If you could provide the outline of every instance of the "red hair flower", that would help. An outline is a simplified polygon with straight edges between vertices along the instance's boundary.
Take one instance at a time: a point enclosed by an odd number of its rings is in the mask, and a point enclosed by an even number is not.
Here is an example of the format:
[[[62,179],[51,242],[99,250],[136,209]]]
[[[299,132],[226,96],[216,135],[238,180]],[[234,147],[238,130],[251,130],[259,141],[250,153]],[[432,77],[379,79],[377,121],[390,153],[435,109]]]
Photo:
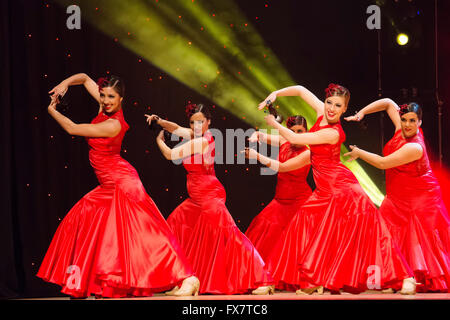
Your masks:
[[[296,121],[296,116],[293,116],[289,117],[286,121],[287,127],[291,127],[295,125]]]
[[[328,87],[325,90],[326,96],[327,98],[331,96],[336,94],[339,95],[343,93],[342,91],[343,91],[341,86],[333,83],[330,83]]]
[[[195,104],[188,104],[187,106],[186,104],[185,111],[187,116],[190,117],[190,116],[196,108],[198,106]]]
[[[109,81],[107,78],[103,77],[102,77],[98,79],[97,83],[99,90],[99,91],[104,87],[108,85]]]

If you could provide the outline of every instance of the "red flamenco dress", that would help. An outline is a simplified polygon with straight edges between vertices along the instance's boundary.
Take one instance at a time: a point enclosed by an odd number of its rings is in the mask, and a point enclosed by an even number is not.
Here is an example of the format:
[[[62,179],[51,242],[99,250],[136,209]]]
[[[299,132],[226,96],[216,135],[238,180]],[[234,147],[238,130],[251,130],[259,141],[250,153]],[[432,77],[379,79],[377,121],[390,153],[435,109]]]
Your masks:
[[[274,246],[285,228],[295,214],[312,193],[311,189],[306,180],[310,168],[309,164],[298,169],[287,172],[279,172],[277,176],[277,182],[275,196],[273,200],[254,218],[246,232],[246,236],[250,239],[265,261],[267,260]],[[282,163],[290,159],[295,157],[308,150],[305,146],[298,148],[292,145],[288,141],[281,145],[278,160]]]
[[[215,147],[214,138],[209,130],[203,135],[210,142],[206,154],[196,154],[184,159],[183,164],[187,172],[187,189],[189,197],[172,212],[167,221],[177,237],[196,275],[200,281],[199,293],[222,294],[242,294],[261,286],[272,284],[272,280],[259,253],[245,235],[239,230],[225,205],[226,195],[224,188],[215,175],[214,166]]]
[[[394,241],[385,222],[377,209],[366,194],[351,171],[340,162],[340,146],[345,140],[345,134],[339,122],[331,125],[320,126],[321,115],[309,132],[314,132],[330,127],[339,133],[340,139],[336,144],[311,145],[311,161],[316,188],[311,196],[294,216],[272,252],[267,262],[278,287],[304,288],[321,285],[333,291],[344,290],[348,292],[356,293],[375,288],[385,288],[413,275]]]
[[[407,143],[417,143],[422,146],[423,154],[421,158],[413,162],[386,170],[386,196],[380,208],[380,212],[387,222],[393,236],[399,246],[409,265],[413,269],[416,280],[420,284],[416,286],[418,292],[427,292],[431,291],[448,292],[450,287],[450,219],[442,197],[440,186],[431,169],[422,132],[410,138],[403,138],[401,130],[397,130],[393,138],[385,145],[383,152],[385,156],[393,153]]]
[[[100,112],[91,123],[99,123],[111,118],[120,121],[121,131],[117,136],[110,138],[88,138],[90,163],[94,169],[100,185],[83,197],[68,213],[59,226],[41,265],[37,275],[46,281],[61,285],[63,293],[76,297],[86,297],[93,294],[105,297],[146,296],[172,288],[186,278],[194,274],[178,242],[154,202],[146,192],[135,169],[120,156],[121,144],[128,127],[121,110],[110,116]]]

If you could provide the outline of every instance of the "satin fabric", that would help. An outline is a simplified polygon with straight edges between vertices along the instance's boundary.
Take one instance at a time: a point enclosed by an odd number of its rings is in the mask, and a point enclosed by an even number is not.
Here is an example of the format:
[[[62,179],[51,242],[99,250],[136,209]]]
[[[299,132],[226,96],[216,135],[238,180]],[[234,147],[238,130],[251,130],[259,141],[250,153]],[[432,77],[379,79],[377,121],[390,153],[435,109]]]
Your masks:
[[[215,146],[214,139],[209,130],[203,136],[208,139],[209,145],[206,154],[196,154],[183,160],[183,164],[187,172],[187,189],[189,197],[174,210],[167,220],[182,246],[200,282],[200,293],[221,294],[244,294],[260,286],[272,284],[272,279],[265,267],[263,260],[248,238],[239,230],[225,205],[226,195],[224,188],[215,175],[214,166]]]
[[[246,236],[250,239],[264,260],[268,258],[274,246],[285,228],[295,213],[309,197],[313,193],[306,180],[310,168],[309,164],[298,169],[287,172],[279,172],[277,176],[277,182],[275,196],[273,200],[254,218],[246,232]],[[295,157],[308,150],[305,146],[298,148],[285,141],[280,147],[278,160],[282,163],[290,159]]]
[[[421,158],[413,162],[386,170],[386,196],[380,208],[380,212],[386,220],[393,236],[397,242],[409,265],[413,269],[416,281],[420,283],[417,287],[418,292],[436,291],[448,292],[450,285],[450,219],[442,197],[440,186],[431,169],[422,132],[410,138],[403,138],[401,130],[398,130],[393,137],[385,146],[383,152],[386,157],[408,143],[416,143],[422,146],[423,154]]]
[[[86,297],[93,294],[105,297],[148,296],[155,292],[170,289],[193,274],[192,270],[178,242],[155,204],[145,190],[135,169],[120,156],[121,144],[128,127],[121,110],[110,116],[100,112],[91,123],[100,123],[111,118],[120,121],[121,132],[113,138],[88,138],[90,163],[94,169],[100,185],[83,197],[68,213],[62,221],[55,234],[38,272],[37,276],[45,280],[62,286],[62,292],[75,297]]]
[[[335,144],[311,145],[311,161],[316,188],[311,196],[294,216],[280,239],[275,246],[267,262],[269,270],[272,274],[278,287],[303,288],[321,285],[333,291],[343,290],[355,293],[378,287],[384,288],[399,282],[412,274],[391,235],[385,222],[374,205],[359,184],[355,176],[340,161],[341,144],[345,141],[345,135],[340,123],[320,127],[321,115],[309,132],[314,132],[327,128],[331,128],[339,133],[340,140]]]

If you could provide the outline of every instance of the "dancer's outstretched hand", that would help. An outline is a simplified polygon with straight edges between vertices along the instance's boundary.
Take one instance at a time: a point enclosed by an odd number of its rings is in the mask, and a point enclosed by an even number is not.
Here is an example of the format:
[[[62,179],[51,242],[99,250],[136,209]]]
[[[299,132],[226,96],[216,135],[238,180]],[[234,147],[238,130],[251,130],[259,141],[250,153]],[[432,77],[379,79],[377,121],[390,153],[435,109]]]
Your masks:
[[[63,82],[62,82],[56,86],[51,90],[50,89],[49,94],[53,97],[62,96],[60,97],[64,96],[68,89],[68,87],[63,80]]]
[[[253,142],[251,143],[255,142],[262,143],[259,140],[259,133],[260,132],[256,131],[250,136],[249,141],[249,142]]]
[[[264,117],[264,118],[267,124],[273,127],[277,124],[277,121],[276,121],[274,116],[270,114]]]
[[[356,113],[355,114],[355,115],[347,117],[345,117],[343,118],[347,121],[358,121],[358,122],[362,120],[364,118],[364,114],[362,112],[358,112]]]
[[[272,92],[264,101],[259,104],[258,109],[260,110],[264,109],[265,106],[266,108],[267,103],[269,100],[273,103],[276,99],[277,97],[276,93]]]
[[[241,153],[245,153],[245,157],[248,159],[257,159],[258,152],[255,150],[251,148],[245,148],[245,150],[242,150]]]
[[[151,115],[145,114],[146,119],[147,117],[146,121],[148,122],[149,126],[153,120],[156,121],[157,121],[161,118],[160,117],[154,114]]]
[[[351,157],[346,161],[349,162],[350,162],[359,158],[358,151],[360,150],[357,146],[353,145],[351,145],[348,147],[352,150],[351,151],[344,154],[344,156],[346,156]]]

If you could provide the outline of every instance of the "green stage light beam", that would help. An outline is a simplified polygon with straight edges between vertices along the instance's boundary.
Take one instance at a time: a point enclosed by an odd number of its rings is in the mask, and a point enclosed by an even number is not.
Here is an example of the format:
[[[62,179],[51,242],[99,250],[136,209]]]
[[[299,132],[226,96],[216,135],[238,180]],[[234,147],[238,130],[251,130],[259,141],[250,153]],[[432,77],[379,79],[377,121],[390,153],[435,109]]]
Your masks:
[[[280,88],[296,84],[292,78],[249,21],[240,11],[233,1],[210,0],[198,1],[177,0],[167,1],[136,0],[132,1],[109,0],[108,2],[99,0],[80,0],[76,3],[80,6],[83,18],[95,27],[128,49],[218,105],[228,110],[254,127],[267,128],[261,112],[256,107],[269,93]],[[276,101],[280,112],[285,117],[295,114],[303,114],[310,126],[315,122],[315,112],[300,98],[285,98]],[[374,203],[380,204],[383,196],[371,179],[357,162],[344,162],[354,173]],[[64,7],[74,4],[74,0],[56,0]],[[342,151],[348,150],[343,146]]]

